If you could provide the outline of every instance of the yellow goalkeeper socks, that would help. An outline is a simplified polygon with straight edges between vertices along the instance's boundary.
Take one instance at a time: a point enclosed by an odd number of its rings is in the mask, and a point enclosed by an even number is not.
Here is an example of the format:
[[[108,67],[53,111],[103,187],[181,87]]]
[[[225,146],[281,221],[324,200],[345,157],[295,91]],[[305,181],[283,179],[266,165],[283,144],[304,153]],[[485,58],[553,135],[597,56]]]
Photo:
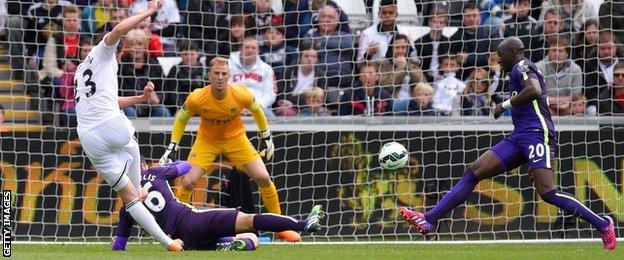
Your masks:
[[[269,186],[263,187],[259,187],[259,191],[264,205],[268,212],[281,215],[281,209],[280,207],[278,194],[275,186],[273,182],[271,182]]]
[[[191,190],[186,189],[182,186],[180,186],[177,191],[176,196],[180,202],[191,204],[191,197],[193,192],[192,188]]]

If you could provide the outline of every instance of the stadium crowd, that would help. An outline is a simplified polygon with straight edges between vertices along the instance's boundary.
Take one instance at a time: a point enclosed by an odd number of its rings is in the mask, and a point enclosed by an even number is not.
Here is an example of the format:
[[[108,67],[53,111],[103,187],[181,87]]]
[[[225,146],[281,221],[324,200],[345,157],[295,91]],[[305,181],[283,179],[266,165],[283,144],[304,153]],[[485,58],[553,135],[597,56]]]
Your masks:
[[[488,0],[484,1],[440,0],[414,0],[419,14],[412,19],[421,23],[421,33],[414,33],[409,24],[398,21],[397,0],[363,0],[368,7],[368,25],[359,29],[340,6],[351,2],[338,0],[165,0],[158,13],[130,32],[124,40],[124,52],[118,72],[121,96],[140,94],[147,81],[154,81],[156,93],[147,103],[123,109],[129,117],[168,117],[174,115],[190,92],[207,84],[206,62],[217,56],[229,58],[230,82],[246,84],[269,116],[319,116],[342,115],[385,116],[397,115],[420,116],[489,116],[495,104],[509,98],[505,91],[507,75],[502,74],[496,51],[497,43],[505,37],[518,36],[525,45],[527,57],[537,64],[548,84],[549,105],[553,114],[563,116],[624,115],[624,59],[619,60],[624,52],[624,0]],[[74,73],[101,33],[109,31],[121,20],[146,8],[148,0],[44,0],[40,1],[3,1],[8,15],[0,24],[9,51],[13,79],[24,80],[44,102],[41,109],[60,113],[61,124],[75,125],[74,94]],[[159,60],[179,57],[173,67],[165,68]]]

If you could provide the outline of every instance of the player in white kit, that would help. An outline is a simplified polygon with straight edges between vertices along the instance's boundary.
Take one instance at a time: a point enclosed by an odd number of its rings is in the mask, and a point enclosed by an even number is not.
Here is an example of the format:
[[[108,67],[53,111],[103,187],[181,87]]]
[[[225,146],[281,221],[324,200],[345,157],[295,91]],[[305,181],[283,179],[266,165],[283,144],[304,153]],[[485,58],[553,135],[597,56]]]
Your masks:
[[[124,203],[126,209],[137,223],[170,251],[182,251],[182,240],[171,240],[158,225],[153,216],[139,200],[141,192],[140,181],[141,171],[139,146],[134,136],[135,128],[121,110],[122,108],[145,102],[153,95],[154,86],[150,81],[145,87],[143,95],[131,97],[119,97],[117,75],[119,57],[121,53],[120,42],[124,35],[145,19],[156,13],[160,5],[159,0],[151,0],[147,10],[126,19],[121,22],[105,35],[98,45],[94,47],[78,67],[76,72],[75,89],[76,112],[78,123],[77,130],[83,149],[97,170],[119,195]]]

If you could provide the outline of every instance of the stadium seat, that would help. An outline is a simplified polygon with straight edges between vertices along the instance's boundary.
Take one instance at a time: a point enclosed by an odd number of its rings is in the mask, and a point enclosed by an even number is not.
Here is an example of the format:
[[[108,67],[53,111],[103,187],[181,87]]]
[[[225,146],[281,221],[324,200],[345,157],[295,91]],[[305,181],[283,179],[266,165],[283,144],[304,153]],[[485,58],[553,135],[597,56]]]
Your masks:
[[[352,33],[356,34],[360,31],[368,27],[369,25],[370,18],[367,13],[366,6],[364,2],[365,1],[342,0],[335,0],[336,4],[348,15],[349,21],[349,25],[352,30]]]
[[[414,1],[412,0],[397,0],[397,13],[398,11],[397,20],[397,24],[403,25],[414,26],[418,26],[422,24],[422,16],[419,14]],[[379,22],[379,12],[380,4],[381,0],[375,0],[373,4],[372,13],[373,11],[373,22],[375,23]]]

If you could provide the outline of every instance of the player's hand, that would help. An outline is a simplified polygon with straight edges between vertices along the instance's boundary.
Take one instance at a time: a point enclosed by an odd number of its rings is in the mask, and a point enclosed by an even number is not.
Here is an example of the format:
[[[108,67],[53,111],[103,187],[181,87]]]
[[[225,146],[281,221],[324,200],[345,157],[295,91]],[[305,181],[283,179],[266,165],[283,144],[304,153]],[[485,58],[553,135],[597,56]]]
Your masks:
[[[148,2],[147,10],[153,13],[155,13],[162,5],[161,0],[152,0]]]
[[[502,103],[498,103],[500,104],[497,104],[494,112],[494,119],[498,119],[502,114],[505,110],[502,106]]]
[[[174,160],[177,156],[177,155],[179,148],[178,144],[174,142],[171,142],[168,147],[166,151],[160,159],[159,162],[160,165],[173,162],[173,158]]]
[[[152,98],[152,94],[154,94],[154,84],[150,81],[149,81],[144,88],[143,93],[141,97],[144,103],[148,101]]]
[[[113,236],[115,237],[111,237],[111,249],[115,251],[125,251],[126,249],[127,240],[128,238],[117,236]]]
[[[274,153],[274,145],[272,139],[271,134],[269,130],[267,130],[260,133],[260,139],[261,137],[259,148],[259,155],[267,161],[271,161],[273,157]]]

